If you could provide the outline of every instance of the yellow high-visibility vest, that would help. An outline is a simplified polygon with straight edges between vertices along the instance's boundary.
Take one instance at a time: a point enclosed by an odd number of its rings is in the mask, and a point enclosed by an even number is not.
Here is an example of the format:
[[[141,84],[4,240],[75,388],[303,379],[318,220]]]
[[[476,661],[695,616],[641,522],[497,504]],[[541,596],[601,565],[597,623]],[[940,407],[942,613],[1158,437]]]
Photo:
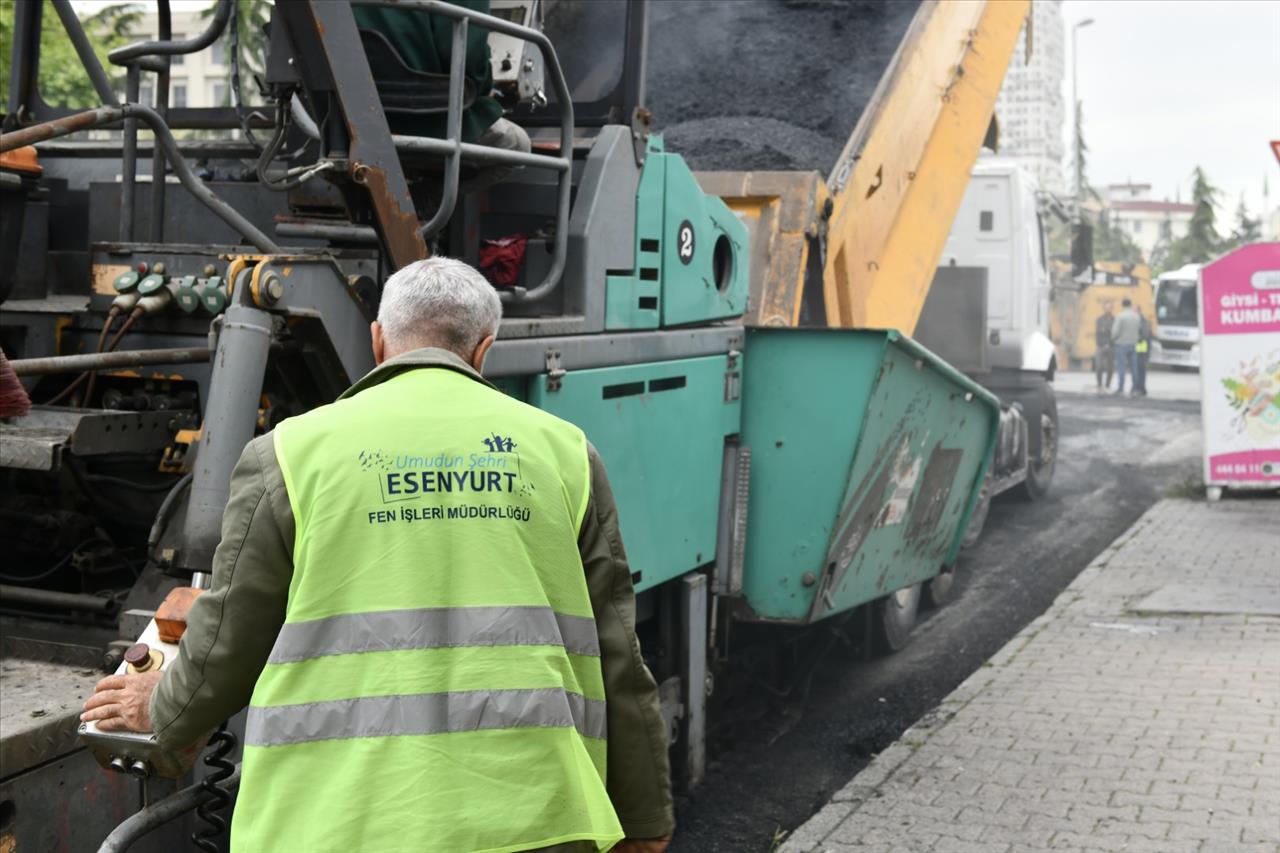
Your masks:
[[[598,639],[577,541],[591,486],[586,441],[580,429],[445,367],[408,370],[353,396],[279,424],[273,440],[297,527],[286,619],[252,697],[246,729],[242,782],[233,820],[232,845],[235,851],[515,851],[586,839],[606,850],[624,836],[605,788],[606,715]]]

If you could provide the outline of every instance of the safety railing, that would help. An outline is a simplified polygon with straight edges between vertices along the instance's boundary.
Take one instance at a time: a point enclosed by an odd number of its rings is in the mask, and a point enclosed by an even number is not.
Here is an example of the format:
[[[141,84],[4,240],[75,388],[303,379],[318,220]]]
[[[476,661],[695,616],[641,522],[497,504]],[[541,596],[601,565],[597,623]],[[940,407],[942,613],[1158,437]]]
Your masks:
[[[196,53],[212,45],[224,31],[232,13],[232,0],[219,0],[206,29],[198,35],[189,39],[178,41],[167,40],[162,33],[159,41],[140,42],[118,48],[108,53],[108,58],[113,64],[126,65],[139,58],[154,56],[175,56]],[[169,6],[167,0],[159,0],[163,8]]]
[[[155,142],[171,161],[175,172],[183,186],[199,201],[261,251],[269,253],[280,253],[279,247],[247,219],[215,194],[192,170],[178,150],[176,141],[162,118],[150,107],[134,103],[129,103],[116,106],[105,106],[0,135],[0,152],[6,151],[79,132],[116,123],[126,118],[136,118],[148,126],[155,136]]]
[[[556,225],[551,265],[541,281],[532,288],[501,291],[502,299],[509,302],[533,301],[551,294],[560,284],[566,265],[572,182],[574,117],[572,97],[552,43],[541,31],[438,0],[352,0],[353,5],[373,5],[412,8],[452,19],[453,25],[449,96],[445,139],[396,135],[391,138],[397,152],[441,155],[446,159],[440,205],[429,220],[418,227],[423,238],[436,235],[453,216],[458,202],[461,162],[547,169],[557,173]],[[132,44],[110,52],[109,60],[126,67],[126,103],[109,107],[117,98],[69,0],[50,0],[95,89],[104,102],[104,106],[7,133],[0,140],[0,152],[124,121],[125,129],[122,152],[121,240],[132,239],[137,150],[137,120],[147,125],[156,136],[153,157],[152,237],[163,218],[164,168],[167,159],[183,186],[220,218],[262,251],[279,252],[279,247],[249,221],[215,195],[191,169],[182,156],[163,116],[164,104],[159,111],[138,103],[141,70],[167,74],[168,58],[205,49],[217,39],[233,16],[233,0],[219,0],[206,31],[193,38],[179,41],[165,39]],[[560,124],[559,156],[505,150],[461,141],[462,98],[468,29],[472,25],[527,41],[539,49],[556,95]]]
[[[571,195],[574,121],[572,98],[553,45],[541,31],[438,0],[352,0],[353,5],[371,5],[420,10],[453,19],[449,99],[445,139],[405,136],[392,136],[397,151],[438,154],[445,156],[445,172],[440,204],[432,218],[418,229],[424,238],[434,235],[452,218],[457,202],[461,161],[548,169],[558,172],[556,224],[551,266],[541,282],[531,289],[500,291],[503,301],[533,301],[552,293],[560,283],[566,264]],[[541,53],[546,71],[550,75],[560,113],[560,151],[558,156],[504,150],[461,142],[462,92],[465,68],[466,38],[469,24],[531,42]]]
[[[133,103],[139,100],[141,70],[146,69],[156,72],[155,108],[161,119],[167,119],[170,89],[170,61],[173,56],[195,53],[212,45],[225,29],[235,10],[233,0],[219,0],[213,11],[209,24],[203,32],[191,39],[172,41],[170,0],[157,0],[158,40],[131,44],[112,51],[107,56],[112,63],[126,67],[126,102]],[[122,243],[133,239],[138,127],[135,119],[125,121],[122,155],[121,215],[119,225],[119,237]],[[153,242],[162,242],[165,208],[165,184],[166,158],[161,152],[153,150],[150,237]]]
[[[131,141],[127,126],[134,120],[143,121],[155,135],[154,162],[168,160],[182,185],[199,201],[262,252],[280,252],[279,247],[246,218],[216,195],[190,168],[162,115],[150,107],[137,103],[140,69],[158,71],[163,67],[157,58],[193,52],[208,46],[220,35],[231,15],[232,0],[220,0],[209,26],[202,34],[191,40],[146,42],[120,48],[108,56],[127,64],[126,103],[115,105],[116,97],[109,80],[69,0],[50,0],[95,90],[104,102],[104,106],[51,120],[0,135],[0,152],[6,151],[83,131],[125,122],[126,132],[123,144],[122,207],[122,234],[131,235],[133,216],[133,180],[136,170],[136,127]],[[152,190],[158,194],[164,191],[163,172]],[[160,200],[161,217],[156,217],[153,199],[153,223],[162,218],[163,204]],[[124,223],[129,223],[129,231],[124,231]]]

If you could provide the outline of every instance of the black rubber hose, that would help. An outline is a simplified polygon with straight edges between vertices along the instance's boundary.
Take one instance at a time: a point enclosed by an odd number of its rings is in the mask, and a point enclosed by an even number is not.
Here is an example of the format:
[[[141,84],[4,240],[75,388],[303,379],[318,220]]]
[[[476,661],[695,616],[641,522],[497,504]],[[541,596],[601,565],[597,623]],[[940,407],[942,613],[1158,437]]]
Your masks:
[[[114,322],[120,311],[119,307],[113,305],[108,314],[98,339],[95,352],[102,353],[106,344],[107,337]],[[81,405],[86,407],[93,392],[97,374],[93,371],[88,371],[88,385]]]
[[[231,777],[236,766],[225,757],[236,747],[237,738],[227,730],[225,721],[209,739],[209,750],[202,762],[213,771],[200,784],[205,796],[196,809],[197,817],[206,824],[191,834],[191,842],[205,853],[220,853],[220,849],[214,839],[226,832],[227,820],[221,813],[231,804],[231,796],[218,784]]]
[[[174,485],[162,502],[158,510],[147,540],[147,551],[149,556],[151,550],[158,544],[172,514],[179,495],[190,485],[193,479],[193,473],[187,473]]]

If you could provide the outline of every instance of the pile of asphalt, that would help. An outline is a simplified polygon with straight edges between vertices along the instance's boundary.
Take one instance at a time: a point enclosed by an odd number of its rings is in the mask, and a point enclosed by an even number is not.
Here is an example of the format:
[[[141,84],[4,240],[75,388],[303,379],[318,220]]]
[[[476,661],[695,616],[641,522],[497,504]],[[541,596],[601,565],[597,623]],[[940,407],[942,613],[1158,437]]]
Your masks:
[[[918,6],[917,0],[686,0],[651,4],[646,97],[657,130],[665,136],[667,150],[681,153],[695,170],[804,169],[828,174],[904,35]]]

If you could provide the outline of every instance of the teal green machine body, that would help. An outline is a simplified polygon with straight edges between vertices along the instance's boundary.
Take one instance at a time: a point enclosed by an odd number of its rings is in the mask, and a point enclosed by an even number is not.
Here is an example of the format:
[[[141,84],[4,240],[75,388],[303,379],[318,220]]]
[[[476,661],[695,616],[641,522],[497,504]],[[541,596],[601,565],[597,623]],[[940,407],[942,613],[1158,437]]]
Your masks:
[[[806,623],[834,615],[929,578],[954,561],[994,449],[1001,408],[994,397],[915,342],[890,330],[749,330],[741,441],[753,450],[741,615],[758,620]]]
[[[621,529],[638,593],[709,565],[716,555],[724,445],[740,431],[742,354],[739,348],[722,354],[667,360],[644,360],[616,366],[574,370],[553,378],[547,374],[499,380],[504,391],[580,426],[603,458],[618,505]],[[661,137],[650,137],[637,188],[634,270],[612,272],[606,279],[606,329],[614,331],[683,328],[692,336],[711,324],[734,320],[745,312],[748,297],[747,230],[720,198],[703,193],[681,156],[664,153]]]
[[[695,358],[661,359],[501,380],[503,390],[581,426],[607,466],[637,591],[642,592],[698,570],[724,573],[724,513],[734,510],[734,495],[725,495],[727,443],[750,450],[749,503],[735,580],[712,584],[720,593],[738,597],[737,616],[758,620],[806,624],[856,607],[933,576],[954,560],[994,446],[1000,407],[992,396],[914,342],[893,332],[868,330],[741,329],[741,350]],[[702,192],[681,156],[665,153],[659,138],[649,141],[636,195],[635,268],[608,274],[605,325],[608,330],[682,329],[693,335],[713,325],[734,324],[747,307],[747,230],[720,199]]]

